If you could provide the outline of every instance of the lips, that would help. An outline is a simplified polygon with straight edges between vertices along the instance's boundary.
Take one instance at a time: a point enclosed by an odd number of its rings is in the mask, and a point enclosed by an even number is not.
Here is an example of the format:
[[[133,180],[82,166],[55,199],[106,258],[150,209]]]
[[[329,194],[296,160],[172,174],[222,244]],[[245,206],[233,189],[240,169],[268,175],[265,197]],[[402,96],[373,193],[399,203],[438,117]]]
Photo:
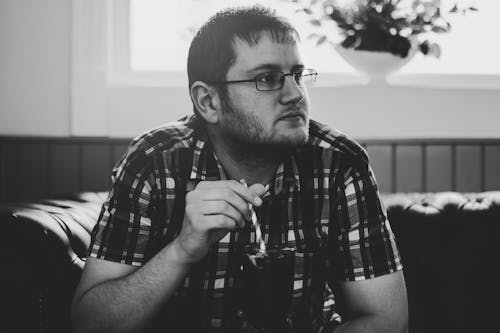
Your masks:
[[[303,111],[297,108],[296,109],[290,110],[287,111],[289,112],[285,112],[280,118],[279,116],[279,120],[290,118],[294,118],[299,117],[303,119],[304,121],[306,118],[306,117]]]
[[[297,111],[292,111],[294,112],[289,112],[283,115],[279,118],[279,120],[283,120],[283,119],[299,117],[305,120],[305,116],[303,112]]]

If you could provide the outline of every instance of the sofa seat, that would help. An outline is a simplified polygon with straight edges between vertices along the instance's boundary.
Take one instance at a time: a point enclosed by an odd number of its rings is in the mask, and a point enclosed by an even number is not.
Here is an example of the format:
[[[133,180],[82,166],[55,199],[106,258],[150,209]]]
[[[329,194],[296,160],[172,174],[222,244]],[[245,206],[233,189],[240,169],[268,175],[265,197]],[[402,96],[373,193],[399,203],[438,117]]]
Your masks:
[[[408,293],[410,317],[410,332],[472,332],[488,331],[499,326],[496,322],[497,306],[491,306],[500,300],[498,246],[500,242],[500,191],[494,192],[470,193],[445,192],[437,193],[398,193],[382,195],[403,261]],[[88,192],[53,199],[4,204],[0,205],[0,252],[4,261],[0,278],[0,333],[35,332],[70,333],[70,303],[83,267],[92,228],[96,222],[106,194],[101,192]]]

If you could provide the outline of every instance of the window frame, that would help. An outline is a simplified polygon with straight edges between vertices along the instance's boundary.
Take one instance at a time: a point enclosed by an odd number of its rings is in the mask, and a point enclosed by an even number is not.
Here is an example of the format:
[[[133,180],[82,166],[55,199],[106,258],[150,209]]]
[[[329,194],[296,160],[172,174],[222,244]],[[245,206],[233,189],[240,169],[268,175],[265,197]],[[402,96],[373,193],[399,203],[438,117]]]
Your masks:
[[[112,85],[167,86],[184,86],[186,82],[184,69],[177,71],[135,71],[130,68],[129,17],[130,0],[111,0],[91,1],[73,0],[77,4],[74,11],[75,19],[85,21],[97,28],[102,27],[107,29],[101,33],[109,40],[103,41],[94,39],[97,34],[89,34],[89,29],[74,29],[74,41],[90,40],[90,47],[97,49],[99,43],[107,43],[107,60],[106,71],[108,83]],[[457,88],[455,87],[478,89],[489,88],[500,89],[500,74],[487,75],[483,74],[424,73],[396,74],[388,81],[394,85],[427,86],[446,88]],[[323,79],[318,83],[322,86],[339,86],[355,84],[366,84],[366,79],[361,75],[357,74],[328,72],[329,73],[320,73]],[[98,15],[98,11],[105,12],[104,15]],[[105,22],[98,21],[103,18]]]
[[[110,110],[113,106],[112,89],[119,87],[125,87],[133,89],[162,88],[187,88],[187,76],[184,69],[177,71],[159,71],[155,72],[133,71],[130,66],[129,32],[130,0],[72,0],[72,59],[71,134],[89,136],[116,135],[110,132]],[[424,73],[420,74],[396,74],[389,79],[386,87],[399,86],[450,89],[500,90],[500,75]],[[336,73],[321,73],[316,86],[327,87],[366,86],[368,80],[360,74]]]

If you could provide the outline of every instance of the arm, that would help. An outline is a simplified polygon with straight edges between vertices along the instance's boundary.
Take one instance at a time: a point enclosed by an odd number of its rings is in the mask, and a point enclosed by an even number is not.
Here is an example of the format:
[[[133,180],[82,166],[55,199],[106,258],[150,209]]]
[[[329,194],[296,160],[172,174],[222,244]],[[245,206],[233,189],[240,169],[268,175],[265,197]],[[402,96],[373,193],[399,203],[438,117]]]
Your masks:
[[[183,261],[174,241],[162,250],[141,268],[129,265],[89,257],[86,262],[84,270],[73,300],[72,311],[73,326],[76,333],[81,332],[134,332],[144,330],[175,291],[187,272],[189,265]]]
[[[395,332],[407,332],[408,316],[408,308],[405,283],[402,271],[380,276],[375,278],[351,282],[341,282],[334,284],[334,290],[339,311],[343,318],[345,323],[336,329],[334,333],[353,332],[382,332],[386,333]]]
[[[229,231],[242,226],[249,215],[248,204],[261,205],[260,197],[264,192],[264,186],[257,184],[248,188],[235,181],[200,182],[195,190],[187,194],[184,219],[181,231],[178,237],[154,256],[151,260],[139,268],[89,257],[73,301],[72,312],[73,325],[76,332],[137,332],[144,331],[168,301],[183,280],[191,264],[198,261],[204,257],[212,244],[218,241]]]
[[[395,239],[387,219],[387,213],[378,192],[376,181],[364,150],[360,150],[357,157],[346,159],[343,164],[344,178],[338,188],[337,216],[340,227],[332,244],[332,252],[338,256],[335,261],[339,264],[329,282],[335,294],[336,304],[344,322],[335,332],[406,332],[408,323],[408,308],[406,290],[400,258]]]

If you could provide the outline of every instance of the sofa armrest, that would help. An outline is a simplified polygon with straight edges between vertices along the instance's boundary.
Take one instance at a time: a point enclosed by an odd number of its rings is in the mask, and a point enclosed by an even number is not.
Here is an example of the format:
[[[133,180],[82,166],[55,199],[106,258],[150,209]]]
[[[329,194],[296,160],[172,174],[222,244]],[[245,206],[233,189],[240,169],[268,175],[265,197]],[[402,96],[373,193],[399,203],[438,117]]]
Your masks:
[[[0,277],[0,324],[0,331],[11,332],[71,332],[69,312],[72,296],[80,277],[90,240],[90,233],[97,220],[104,198],[104,193],[85,193],[59,199],[5,204],[0,205],[0,250],[4,263]]]

